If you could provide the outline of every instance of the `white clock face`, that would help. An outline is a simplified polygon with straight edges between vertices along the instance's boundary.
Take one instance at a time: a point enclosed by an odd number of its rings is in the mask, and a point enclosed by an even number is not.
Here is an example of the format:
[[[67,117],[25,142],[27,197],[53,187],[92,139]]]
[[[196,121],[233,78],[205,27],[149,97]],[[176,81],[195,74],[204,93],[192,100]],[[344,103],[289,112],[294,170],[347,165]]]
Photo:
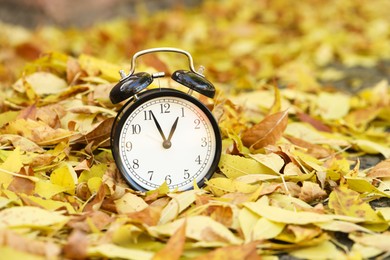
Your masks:
[[[166,182],[171,190],[185,190],[193,187],[194,181],[198,182],[210,173],[210,169],[215,163],[217,144],[216,130],[206,114],[198,106],[186,99],[173,96],[157,97],[148,100],[132,110],[123,123],[119,136],[119,156],[123,165],[122,172],[129,179],[145,190],[153,190]]]

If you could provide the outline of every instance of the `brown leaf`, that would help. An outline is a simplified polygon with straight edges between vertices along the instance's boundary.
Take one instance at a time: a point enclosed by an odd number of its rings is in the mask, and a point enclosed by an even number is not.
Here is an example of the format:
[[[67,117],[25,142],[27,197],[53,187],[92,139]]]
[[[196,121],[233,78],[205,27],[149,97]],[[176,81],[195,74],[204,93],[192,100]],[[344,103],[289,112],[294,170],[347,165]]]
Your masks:
[[[92,211],[99,210],[101,206],[106,195],[106,189],[105,185],[101,185],[96,195],[92,201],[91,201],[84,207],[83,212],[88,212]]]
[[[320,145],[314,144],[311,143],[303,140],[302,139],[291,136],[286,136],[287,139],[292,143],[297,146],[308,149],[307,150],[307,154],[308,153],[316,158],[324,158],[328,157],[332,155],[332,151]]]
[[[368,172],[367,176],[370,177],[375,178],[386,177],[390,177],[390,159],[389,159],[382,161],[375,166]]]
[[[23,193],[28,195],[32,195],[34,192],[35,187],[35,183],[32,181],[28,179],[23,178],[14,176],[12,181],[8,187],[9,190],[18,193]]]
[[[275,144],[279,139],[282,135],[287,126],[288,120],[288,109],[268,116],[260,122],[252,127],[246,130],[242,135],[242,141],[245,146],[255,149],[259,149],[269,145]]]
[[[252,243],[236,246],[229,246],[216,249],[209,253],[196,258],[194,259],[199,260],[232,260],[236,259],[249,260],[259,260],[262,258],[257,254],[256,250],[256,247],[259,242],[252,242]]]
[[[80,143],[90,143],[93,141],[96,145],[105,146],[109,146],[110,144],[109,138],[111,133],[112,123],[113,125],[114,118],[109,118],[103,121],[91,131],[85,135],[76,139],[77,140],[75,140],[71,142]]]
[[[309,123],[311,125],[316,129],[320,131],[327,132],[331,132],[331,128],[325,125],[325,124],[318,120],[314,118],[307,114],[303,113],[298,113],[297,115],[299,119],[303,122]]]
[[[315,201],[320,200],[326,197],[327,195],[327,193],[323,190],[320,187],[317,183],[315,183],[308,181],[304,181],[299,195],[299,199],[309,203]]]
[[[184,247],[185,243],[186,233],[186,222],[184,222],[184,224],[179,228],[178,228],[168,241],[166,246],[164,248],[157,252],[153,258],[153,260],[178,260],[183,252]]]
[[[60,253],[61,249],[57,245],[52,242],[44,242],[37,240],[32,239],[22,235],[16,233],[10,230],[2,229],[0,232],[0,246],[6,246],[14,249],[19,251],[34,254],[44,256],[48,259],[57,259]]]
[[[80,65],[77,60],[77,59],[72,58],[68,58],[67,62],[66,71],[66,77],[67,81],[69,84],[73,84],[76,83],[79,78],[86,75],[86,73],[82,71]]]
[[[63,247],[63,251],[65,255],[66,258],[71,259],[85,259],[87,256],[87,252],[88,240],[87,236],[84,232],[77,229],[74,229],[68,238],[67,244]]]
[[[150,226],[154,226],[158,224],[161,215],[162,209],[161,207],[155,206],[150,206],[140,211],[127,214],[128,217],[134,221],[145,224]]]

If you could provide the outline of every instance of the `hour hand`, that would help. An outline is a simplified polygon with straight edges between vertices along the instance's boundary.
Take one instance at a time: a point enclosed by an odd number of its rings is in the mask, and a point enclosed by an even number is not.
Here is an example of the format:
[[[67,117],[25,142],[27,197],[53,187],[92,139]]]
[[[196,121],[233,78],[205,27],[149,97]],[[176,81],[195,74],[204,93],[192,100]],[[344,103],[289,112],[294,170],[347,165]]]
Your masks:
[[[163,140],[163,142],[166,142],[167,140],[158,121],[157,120],[152,111],[151,110],[151,114],[154,122]]]

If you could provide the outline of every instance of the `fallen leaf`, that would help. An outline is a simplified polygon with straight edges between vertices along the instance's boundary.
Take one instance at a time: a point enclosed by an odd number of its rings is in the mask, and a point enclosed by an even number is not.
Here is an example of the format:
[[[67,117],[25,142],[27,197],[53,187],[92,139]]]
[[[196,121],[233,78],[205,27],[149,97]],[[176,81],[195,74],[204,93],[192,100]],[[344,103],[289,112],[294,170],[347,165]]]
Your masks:
[[[176,195],[176,194],[171,195],[172,198],[168,204],[163,210],[161,213],[161,217],[159,221],[159,224],[164,224],[169,222],[173,220],[183,211],[188,207],[195,201],[196,197],[196,195],[203,193],[202,192],[198,190],[191,190],[181,193]]]
[[[269,145],[275,144],[281,137],[283,133],[287,126],[288,118],[288,110],[283,111],[275,113],[266,117],[262,121],[248,129],[242,134],[242,141],[244,145],[253,149],[259,149]]]
[[[67,83],[61,78],[51,73],[45,72],[36,72],[27,76],[23,79],[18,80],[13,86],[14,89],[20,92],[25,92],[23,85],[26,82],[31,85],[34,91],[39,95],[45,95],[58,93],[62,91],[67,87]]]
[[[349,101],[350,103],[350,97],[342,93],[334,93],[320,92],[320,93],[317,100],[318,112],[324,120],[335,120],[340,119],[347,115],[349,111],[350,107]]]
[[[390,177],[390,159],[388,159],[380,162],[371,169],[370,170],[367,174],[367,177],[376,178],[383,178]]]
[[[369,234],[365,233],[357,234],[350,234],[349,238],[356,242],[358,242],[366,246],[369,246],[388,252],[389,248],[390,240],[390,234],[389,232],[385,232],[381,234]]]
[[[328,215],[324,214],[320,214],[311,212],[295,212],[290,210],[286,210],[278,207],[268,205],[268,198],[264,195],[259,201],[255,202],[250,202],[244,203],[244,206],[255,213],[269,220],[280,223],[293,224],[298,224],[303,225],[312,223],[332,221],[334,219],[333,216]]]
[[[218,222],[209,217],[205,216],[191,216],[184,219],[179,219],[173,222],[161,225],[147,228],[150,232],[156,236],[161,235],[165,235],[172,236],[186,221],[186,237],[199,241],[208,242],[220,242],[228,244],[240,244],[243,242],[237,237],[227,228]]]
[[[2,253],[1,257],[5,259],[13,259],[6,256],[12,257],[10,256],[17,257],[14,259],[19,259],[19,257],[23,257],[23,259],[53,259],[58,257],[60,253],[60,247],[52,242],[48,241],[47,242],[36,240],[33,238],[28,238],[12,230],[2,229],[0,232],[0,252]],[[17,254],[17,252],[24,252],[25,255],[21,254]],[[8,248],[8,251],[5,249]],[[42,258],[37,257],[41,256]]]
[[[51,227],[49,226],[56,227],[54,226],[60,227],[66,223],[69,218],[57,212],[53,212],[36,207],[26,206],[20,207],[14,207],[6,209],[0,211],[0,228],[13,227],[21,227],[32,228],[45,229]]]
[[[230,246],[216,249],[209,253],[199,257],[195,258],[197,260],[207,260],[211,259],[216,260],[222,259],[229,260],[239,259],[248,260],[258,260],[263,259],[257,254],[256,245],[257,247],[257,242],[253,242],[248,244],[235,246]]]
[[[50,180],[52,184],[60,186],[64,188],[66,192],[68,192],[73,195],[75,194],[75,190],[77,182],[77,177],[76,173],[72,167],[68,164],[64,164],[59,167],[52,172],[50,176]]]
[[[108,243],[90,247],[87,248],[87,255],[90,257],[97,257],[118,258],[132,260],[145,260],[152,259],[153,257],[153,252],[151,252],[147,250],[143,250],[133,249],[122,247],[112,244]]]
[[[369,204],[365,202],[360,198],[360,194],[343,186],[335,188],[329,195],[329,207],[334,210],[336,214],[344,215],[354,217],[363,218],[366,222],[371,223],[383,223],[384,219],[378,216],[377,212],[374,211]]]
[[[115,200],[115,202],[116,208],[119,214],[123,214],[141,211],[148,207],[149,205],[140,197],[131,193],[127,193],[119,199]]]
[[[178,260],[182,254],[185,244],[186,226],[186,222],[184,222],[184,224],[178,229],[176,231],[171,237],[168,241],[165,247],[159,251],[154,255],[153,260]]]
[[[308,203],[318,201],[326,198],[327,197],[327,193],[319,186],[319,184],[307,181],[304,181],[298,198]]]
[[[235,192],[250,193],[254,192],[257,188],[256,186],[248,184],[238,181],[225,178],[214,178],[206,182],[208,189],[209,189],[217,196],[222,196],[223,194]]]
[[[334,244],[329,241],[325,241],[317,245],[306,247],[304,248],[291,251],[290,254],[294,257],[305,259],[321,259],[325,256],[330,259],[344,259],[346,256],[339,250],[337,248]]]
[[[72,231],[72,232],[69,236],[66,244],[63,249],[65,257],[69,258],[70,259],[84,259],[87,257],[88,239],[87,235],[83,232],[79,230],[76,229]]]

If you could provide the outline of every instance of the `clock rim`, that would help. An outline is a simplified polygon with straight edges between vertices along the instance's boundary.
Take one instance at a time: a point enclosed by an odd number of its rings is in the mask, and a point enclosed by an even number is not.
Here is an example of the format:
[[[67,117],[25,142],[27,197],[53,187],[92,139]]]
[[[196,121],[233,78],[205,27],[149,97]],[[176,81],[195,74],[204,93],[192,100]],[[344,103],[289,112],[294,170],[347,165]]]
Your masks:
[[[204,177],[195,180],[199,188],[200,187],[204,186],[206,180],[210,179],[217,169],[220,160],[222,149],[222,141],[220,129],[216,120],[212,113],[202,102],[190,95],[178,90],[167,88],[159,88],[144,91],[138,94],[138,99],[132,98],[120,109],[113,123],[111,131],[110,144],[112,153],[116,166],[128,185],[135,190],[145,192],[150,190],[139,185],[127,172],[125,165],[120,156],[120,151],[119,147],[121,130],[130,114],[140,106],[145,103],[155,98],[168,97],[173,97],[185,99],[202,110],[210,122],[214,132],[215,138],[215,154],[212,163]],[[180,191],[190,190],[194,187],[192,185],[191,187]]]

